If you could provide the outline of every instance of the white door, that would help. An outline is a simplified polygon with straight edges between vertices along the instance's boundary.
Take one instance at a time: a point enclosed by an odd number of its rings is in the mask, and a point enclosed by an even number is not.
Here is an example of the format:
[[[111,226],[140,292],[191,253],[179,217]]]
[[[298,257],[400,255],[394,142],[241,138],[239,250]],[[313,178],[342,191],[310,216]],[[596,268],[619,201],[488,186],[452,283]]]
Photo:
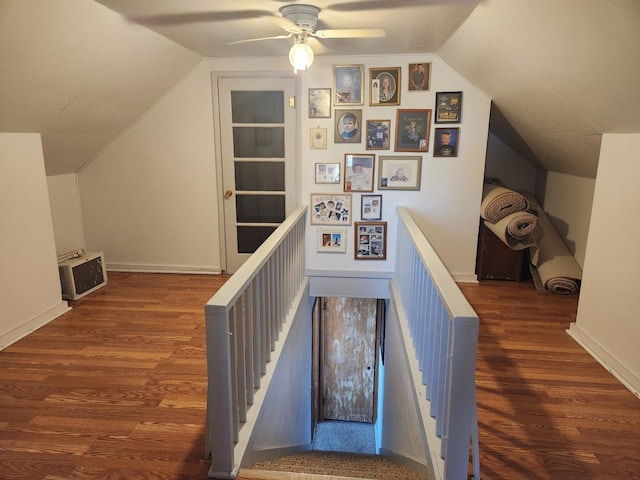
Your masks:
[[[296,133],[295,94],[295,80],[288,78],[224,78],[218,79],[218,88],[223,189],[226,269],[227,273],[234,273],[295,208],[295,190],[294,186]]]

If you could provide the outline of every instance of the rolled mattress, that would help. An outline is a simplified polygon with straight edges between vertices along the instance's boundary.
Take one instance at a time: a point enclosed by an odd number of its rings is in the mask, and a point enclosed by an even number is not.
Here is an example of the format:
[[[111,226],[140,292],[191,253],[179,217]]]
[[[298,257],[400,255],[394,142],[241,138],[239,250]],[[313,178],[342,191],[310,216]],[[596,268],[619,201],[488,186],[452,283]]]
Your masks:
[[[501,186],[490,184],[484,184],[483,191],[483,197],[480,216],[485,220],[492,223],[496,223],[505,217],[515,212],[528,210],[529,203],[526,197],[519,193]]]

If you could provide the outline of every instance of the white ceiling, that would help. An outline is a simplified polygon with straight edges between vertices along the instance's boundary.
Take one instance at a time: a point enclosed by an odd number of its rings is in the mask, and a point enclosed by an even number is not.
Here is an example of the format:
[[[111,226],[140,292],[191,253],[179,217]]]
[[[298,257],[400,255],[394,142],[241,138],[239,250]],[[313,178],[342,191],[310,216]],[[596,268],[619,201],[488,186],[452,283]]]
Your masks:
[[[317,54],[346,55],[389,53],[436,53],[494,100],[492,130],[534,162],[549,170],[595,179],[601,133],[640,133],[640,0],[312,0],[321,10],[318,29],[384,27],[388,36],[383,39],[327,39],[313,45]],[[292,40],[271,40],[228,46],[229,41],[284,34],[279,9],[292,0],[0,0],[0,132],[41,132],[48,175],[75,172],[150,107],[205,56],[286,56]]]

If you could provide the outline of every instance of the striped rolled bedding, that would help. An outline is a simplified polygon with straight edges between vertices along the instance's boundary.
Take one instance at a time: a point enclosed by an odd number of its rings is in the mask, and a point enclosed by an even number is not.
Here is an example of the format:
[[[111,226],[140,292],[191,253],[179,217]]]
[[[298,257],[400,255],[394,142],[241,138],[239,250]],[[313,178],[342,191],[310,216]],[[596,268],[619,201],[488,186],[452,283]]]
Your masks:
[[[490,184],[484,184],[483,191],[483,197],[480,216],[485,220],[491,223],[495,223],[501,220],[507,216],[513,213],[527,210],[529,206],[529,202],[525,196],[517,192],[501,186]]]

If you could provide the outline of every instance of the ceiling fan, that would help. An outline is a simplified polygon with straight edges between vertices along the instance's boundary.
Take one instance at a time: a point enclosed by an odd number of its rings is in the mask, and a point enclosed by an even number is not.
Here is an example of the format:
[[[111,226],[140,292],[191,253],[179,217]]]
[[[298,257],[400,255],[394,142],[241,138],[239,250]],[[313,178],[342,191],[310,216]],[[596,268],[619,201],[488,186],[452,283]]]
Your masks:
[[[348,38],[378,38],[386,36],[386,31],[382,28],[338,29],[326,29],[316,30],[319,15],[321,10],[316,6],[304,4],[291,4],[279,8],[282,16],[286,33],[273,36],[247,39],[228,42],[229,45],[268,40],[294,38],[294,43],[289,53],[289,58],[295,72],[307,69],[313,61],[314,53],[308,42],[314,38],[319,39]]]

